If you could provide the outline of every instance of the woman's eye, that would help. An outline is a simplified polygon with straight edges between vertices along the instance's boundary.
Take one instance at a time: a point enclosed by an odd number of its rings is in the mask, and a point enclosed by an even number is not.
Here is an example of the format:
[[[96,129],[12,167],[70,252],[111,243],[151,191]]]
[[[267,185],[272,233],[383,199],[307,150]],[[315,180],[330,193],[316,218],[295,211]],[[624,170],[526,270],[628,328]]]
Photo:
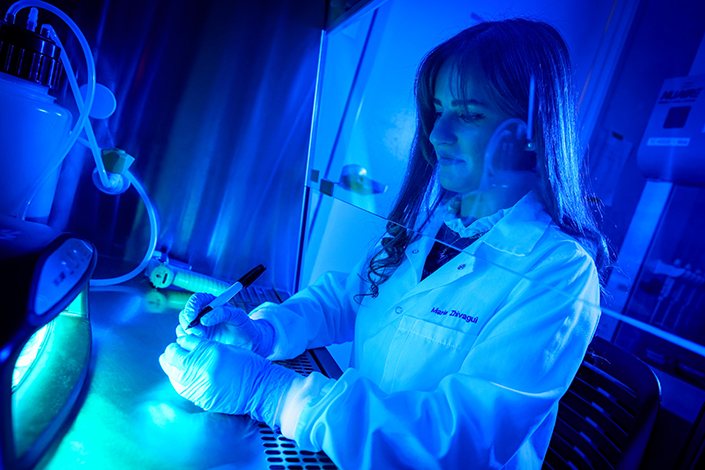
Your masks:
[[[482,119],[485,115],[478,113],[476,114],[463,114],[459,115],[459,117],[463,122],[468,123],[474,123]]]
[[[480,113],[462,113],[458,112],[456,115],[459,120],[465,123],[475,123],[485,117]],[[441,117],[443,113],[442,111],[434,111],[434,122],[437,122]]]

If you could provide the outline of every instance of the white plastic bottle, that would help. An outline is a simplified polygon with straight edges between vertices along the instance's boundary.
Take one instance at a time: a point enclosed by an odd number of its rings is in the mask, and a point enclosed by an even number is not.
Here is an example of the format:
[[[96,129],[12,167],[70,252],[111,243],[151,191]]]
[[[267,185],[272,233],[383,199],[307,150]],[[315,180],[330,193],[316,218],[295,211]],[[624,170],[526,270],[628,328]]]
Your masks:
[[[49,217],[55,194],[60,167],[47,178],[45,173],[54,168],[63,156],[64,148],[70,129],[72,118],[70,111],[58,105],[49,93],[51,87],[56,87],[62,67],[59,58],[60,50],[49,38],[35,32],[36,24],[31,17],[26,28],[14,24],[11,17],[6,21],[0,21],[0,212],[18,217],[23,211],[23,204],[36,186],[42,184],[41,188],[32,200],[26,215],[26,219],[46,223]]]

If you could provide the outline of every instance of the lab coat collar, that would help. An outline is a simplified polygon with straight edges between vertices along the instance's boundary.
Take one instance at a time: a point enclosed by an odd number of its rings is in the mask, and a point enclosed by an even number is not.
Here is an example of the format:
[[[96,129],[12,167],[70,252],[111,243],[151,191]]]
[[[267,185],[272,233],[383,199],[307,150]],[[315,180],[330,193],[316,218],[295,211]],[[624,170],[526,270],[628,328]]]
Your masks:
[[[469,236],[478,232],[487,232],[481,238],[421,282],[419,282],[426,256],[435,240],[430,237],[423,237],[410,245],[406,253],[414,273],[417,284],[403,296],[402,300],[407,298],[451,282],[460,277],[471,273],[475,268],[476,253],[482,244],[486,245],[496,250],[515,256],[525,256],[530,253],[548,228],[551,218],[544,210],[536,195],[530,192],[511,208],[502,210],[492,215],[479,219],[466,227],[461,223],[463,230],[462,236]],[[452,219],[440,221],[436,218],[436,222],[431,224],[431,228],[437,230],[441,223],[446,223],[452,229],[459,228],[457,224],[448,224]],[[517,230],[521,230],[521,235],[517,236]],[[445,214],[441,219],[446,219]]]
[[[518,256],[525,256],[529,254],[546,230],[551,222],[551,218],[546,212],[534,192],[530,191],[511,208],[501,210],[492,215],[476,220],[466,228],[459,217],[449,217],[447,212],[444,222],[447,226],[463,237],[469,237],[479,233],[486,232],[481,241],[485,244],[499,251]],[[522,236],[518,237],[516,233],[517,227],[521,227]]]

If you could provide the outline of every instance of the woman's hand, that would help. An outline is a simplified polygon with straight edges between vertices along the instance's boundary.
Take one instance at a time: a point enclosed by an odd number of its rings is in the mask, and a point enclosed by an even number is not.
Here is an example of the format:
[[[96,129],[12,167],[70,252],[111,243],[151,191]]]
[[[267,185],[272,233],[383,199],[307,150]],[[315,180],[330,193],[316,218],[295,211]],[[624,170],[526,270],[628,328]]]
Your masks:
[[[208,305],[215,297],[211,294],[197,293],[191,297],[179,316],[179,325],[176,330],[177,337],[192,335],[202,338],[216,341],[223,344],[237,346],[248,350],[265,357],[271,354],[274,340],[274,329],[271,324],[263,320],[253,321],[244,310],[232,306],[228,304],[214,309],[203,316],[199,324],[191,328],[187,327],[196,317],[200,311]]]
[[[168,345],[165,351],[159,358],[160,364],[169,377],[171,384],[179,394],[205,410],[236,415],[247,414],[272,426],[279,424],[276,414],[280,398],[288,389],[298,374],[282,366],[273,363],[258,355],[244,349],[191,335],[182,335],[176,342]]]

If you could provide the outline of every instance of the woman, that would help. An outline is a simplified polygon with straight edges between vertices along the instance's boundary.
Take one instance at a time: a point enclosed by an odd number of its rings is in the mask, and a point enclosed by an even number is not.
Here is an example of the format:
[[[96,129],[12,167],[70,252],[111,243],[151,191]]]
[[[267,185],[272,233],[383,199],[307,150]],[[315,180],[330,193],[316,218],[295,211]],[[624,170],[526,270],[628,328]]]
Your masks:
[[[341,468],[540,468],[553,430],[559,400],[571,383],[598,324],[599,279],[608,259],[604,238],[594,223],[582,184],[568,52],[559,34],[547,24],[519,19],[473,25],[431,51],[420,64],[416,79],[417,127],[406,179],[379,247],[350,274],[329,273],[281,305],[263,304],[249,316],[232,307],[216,309],[202,319],[202,325],[189,330],[187,325],[212,297],[197,293],[181,314],[177,342],[168,346],[160,361],[177,391],[206,410],[249,415],[276,427],[306,450],[324,450]],[[315,373],[305,378],[269,361],[295,357],[306,349],[353,340],[351,367],[336,381]],[[504,124],[518,119],[531,123],[528,132]],[[509,145],[494,146],[493,136],[509,136]]]

